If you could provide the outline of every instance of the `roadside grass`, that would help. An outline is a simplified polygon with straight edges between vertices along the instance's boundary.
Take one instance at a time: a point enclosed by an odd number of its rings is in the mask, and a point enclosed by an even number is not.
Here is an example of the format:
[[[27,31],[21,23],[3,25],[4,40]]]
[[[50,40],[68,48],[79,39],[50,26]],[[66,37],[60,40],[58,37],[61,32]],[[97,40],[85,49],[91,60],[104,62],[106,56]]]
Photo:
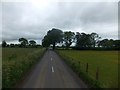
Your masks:
[[[2,89],[2,48],[0,46],[0,89]]]
[[[9,88],[14,87],[16,83],[20,80],[29,69],[41,58],[45,50],[46,49],[40,48],[42,49],[38,48],[40,49],[36,48],[2,48],[2,88]]]
[[[118,63],[119,65],[118,60],[118,51],[85,51],[69,50],[59,50],[59,53],[61,57],[65,60],[66,60],[67,64],[68,62],[69,64],[74,70],[76,72],[79,74],[82,74],[79,76],[81,76],[85,79],[87,80],[90,85],[94,85],[92,86],[93,88],[96,84],[97,87],[106,88],[118,88]],[[99,68],[99,80],[96,80],[96,70],[98,66]],[[88,73],[86,73],[86,63],[88,63]]]

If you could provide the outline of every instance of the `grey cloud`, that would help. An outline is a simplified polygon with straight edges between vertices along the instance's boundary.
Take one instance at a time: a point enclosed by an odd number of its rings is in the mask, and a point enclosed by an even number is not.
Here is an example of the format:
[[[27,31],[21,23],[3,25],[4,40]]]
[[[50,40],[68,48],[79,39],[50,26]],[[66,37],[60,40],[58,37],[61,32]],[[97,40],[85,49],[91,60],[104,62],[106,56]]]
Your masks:
[[[55,14],[54,12],[53,15],[54,18],[48,17],[50,18],[49,21],[54,22],[52,23],[58,27],[61,27],[65,29],[71,29],[71,27],[74,31],[74,28],[88,28],[92,26],[90,25],[95,25],[96,23],[101,26],[101,24],[109,24],[113,23],[117,24],[117,3],[104,3],[106,2],[98,3],[80,3],[82,2],[78,3],[73,2],[69,3],[67,3],[61,2],[63,3],[59,3],[57,8],[58,8]]]
[[[5,40],[13,40],[17,39],[21,37],[24,37],[29,39],[33,39],[40,40],[43,38],[47,31],[54,27],[57,28],[64,30],[71,30],[76,32],[76,31],[89,33],[91,32],[95,32],[101,35],[102,37],[107,38],[117,38],[117,19],[118,21],[117,14],[117,3],[109,2],[101,2],[103,3],[97,2],[76,2],[55,2],[50,4],[46,9],[40,10],[33,7],[31,3],[27,2],[26,3],[10,2],[6,2],[2,3],[2,38]],[[114,35],[109,34],[112,32]],[[106,33],[109,33],[107,36]]]
[[[90,9],[86,10],[84,11],[86,12],[82,13],[82,15],[81,19],[83,19],[83,22],[88,23],[113,23],[117,21],[117,10],[118,6],[117,8],[117,3],[105,3],[101,2],[103,3],[96,3],[96,5],[92,5],[89,7],[88,8]]]

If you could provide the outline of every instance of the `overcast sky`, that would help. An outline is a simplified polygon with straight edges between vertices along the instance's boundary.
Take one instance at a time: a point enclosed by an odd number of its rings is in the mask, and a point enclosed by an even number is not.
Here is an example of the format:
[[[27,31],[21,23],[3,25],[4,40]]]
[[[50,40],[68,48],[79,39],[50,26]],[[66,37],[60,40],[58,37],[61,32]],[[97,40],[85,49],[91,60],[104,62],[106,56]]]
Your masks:
[[[69,2],[65,2],[46,0],[39,0],[39,2],[36,0],[31,0],[29,1],[21,2],[17,2],[11,1],[13,2],[7,2],[3,1],[2,4],[2,9],[0,9],[0,17],[2,14],[2,19],[0,25],[1,27],[2,25],[2,36],[2,40],[6,40],[7,42],[11,41],[16,42],[20,37],[24,37],[24,38],[37,40],[38,43],[40,43],[47,31],[53,29],[51,28],[56,28],[60,29],[64,31],[69,31],[90,33],[95,32],[99,34],[102,38],[102,39],[107,38],[118,39],[118,3],[116,2],[104,2],[106,1],[102,2],[73,2],[75,1]]]

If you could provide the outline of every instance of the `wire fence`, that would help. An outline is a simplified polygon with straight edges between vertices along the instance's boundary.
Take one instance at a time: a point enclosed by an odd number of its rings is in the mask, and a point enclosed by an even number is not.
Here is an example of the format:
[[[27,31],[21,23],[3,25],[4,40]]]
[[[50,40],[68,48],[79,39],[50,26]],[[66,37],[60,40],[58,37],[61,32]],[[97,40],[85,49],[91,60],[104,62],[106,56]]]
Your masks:
[[[100,79],[100,70],[99,66],[96,65],[96,67],[89,63],[88,62],[86,63],[79,60],[76,60],[66,55],[62,54],[62,55],[68,63],[72,65],[72,67],[76,68],[77,70],[81,70],[87,74],[92,78],[98,80]]]

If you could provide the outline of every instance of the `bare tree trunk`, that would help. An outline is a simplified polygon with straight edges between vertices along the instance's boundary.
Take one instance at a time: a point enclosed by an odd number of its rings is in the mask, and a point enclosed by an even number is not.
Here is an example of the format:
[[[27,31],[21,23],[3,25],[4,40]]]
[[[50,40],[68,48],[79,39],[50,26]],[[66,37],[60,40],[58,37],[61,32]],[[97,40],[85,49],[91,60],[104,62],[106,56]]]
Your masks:
[[[53,51],[55,48],[55,41],[53,44]]]

